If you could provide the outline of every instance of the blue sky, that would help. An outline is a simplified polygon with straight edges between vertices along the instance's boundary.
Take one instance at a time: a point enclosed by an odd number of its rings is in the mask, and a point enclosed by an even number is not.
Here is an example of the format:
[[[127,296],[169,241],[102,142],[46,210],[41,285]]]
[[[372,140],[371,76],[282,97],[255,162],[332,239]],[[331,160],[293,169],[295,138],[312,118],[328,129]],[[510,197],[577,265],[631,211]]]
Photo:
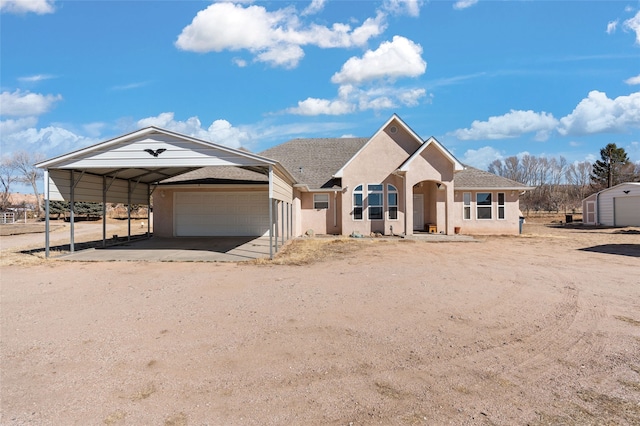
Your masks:
[[[51,157],[150,125],[154,125],[233,147],[243,146],[257,152],[296,137],[371,136],[395,112],[422,137],[436,136],[461,162],[484,169],[493,159],[526,153],[554,157],[563,156],[570,162],[596,160],[601,147],[612,142],[626,149],[632,161],[640,161],[640,1],[397,1],[283,1],[256,2],[0,0],[0,120],[2,156],[22,148]]]

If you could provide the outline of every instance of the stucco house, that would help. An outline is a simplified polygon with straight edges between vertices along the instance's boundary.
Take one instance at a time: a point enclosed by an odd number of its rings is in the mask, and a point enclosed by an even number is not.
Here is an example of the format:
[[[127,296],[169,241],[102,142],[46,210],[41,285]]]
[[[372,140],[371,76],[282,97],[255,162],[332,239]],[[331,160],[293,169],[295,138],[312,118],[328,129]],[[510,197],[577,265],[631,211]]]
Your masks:
[[[627,182],[603,190],[589,196],[582,201],[583,215],[583,224],[588,225],[621,226],[640,226],[640,182]]]
[[[530,187],[462,164],[433,137],[423,140],[395,113],[370,138],[294,139],[258,154],[226,147],[155,127],[150,127],[45,161],[36,166],[45,169],[45,196],[47,200],[88,201],[108,203],[150,204],[153,193],[153,233],[161,237],[206,236],[268,236],[277,242],[306,233],[348,235],[355,233],[367,235],[373,232],[388,235],[410,235],[417,232],[480,234],[518,234],[520,221],[519,195]]]
[[[281,164],[294,178],[292,199],[293,235],[301,235],[311,230],[315,234],[368,235],[373,232],[388,235],[412,234],[418,231],[451,234],[457,231],[468,234],[515,234],[519,232],[519,194],[530,187],[462,164],[433,137],[423,141],[398,116],[394,115],[371,138],[335,138],[293,139],[258,154]],[[258,194],[266,191],[267,177],[259,171],[233,168],[207,167],[163,181],[156,187],[165,198],[154,197],[154,232],[166,236],[190,235],[182,232],[183,222],[194,223],[193,207],[185,207],[184,201],[198,192],[201,201],[210,204],[226,204],[223,197],[230,197],[229,187]],[[217,235],[223,230],[216,230],[218,220],[204,220],[202,226],[194,226],[191,233]],[[256,205],[242,214],[260,216],[260,203],[256,197]],[[172,213],[172,205],[181,206],[185,211]],[[257,218],[246,218],[246,223],[254,223]]]

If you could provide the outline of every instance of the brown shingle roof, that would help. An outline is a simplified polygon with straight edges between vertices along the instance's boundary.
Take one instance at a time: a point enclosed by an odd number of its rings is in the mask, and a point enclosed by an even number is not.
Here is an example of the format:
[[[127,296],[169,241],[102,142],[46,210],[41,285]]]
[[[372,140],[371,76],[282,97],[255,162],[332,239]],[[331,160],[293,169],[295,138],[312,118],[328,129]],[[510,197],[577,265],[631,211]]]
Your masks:
[[[522,190],[530,188],[523,184],[482,170],[467,166],[465,166],[465,169],[460,171],[455,172],[454,179],[454,189],[507,189]]]
[[[205,167],[162,181],[162,184],[217,184],[268,183],[269,180],[267,175],[233,166],[214,166],[212,167]]]
[[[260,155],[277,161],[287,169],[299,184],[309,185],[309,189],[330,188],[337,184],[331,177],[366,144],[369,138],[300,138],[294,139],[261,152]]]

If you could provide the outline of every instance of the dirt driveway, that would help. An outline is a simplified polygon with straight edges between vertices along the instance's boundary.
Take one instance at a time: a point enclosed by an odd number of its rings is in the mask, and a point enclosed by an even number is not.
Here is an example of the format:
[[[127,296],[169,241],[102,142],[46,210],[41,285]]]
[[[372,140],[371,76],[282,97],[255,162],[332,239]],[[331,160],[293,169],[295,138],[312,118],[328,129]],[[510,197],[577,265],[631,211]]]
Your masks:
[[[494,237],[471,243],[434,243],[376,240],[326,242],[324,259],[304,265],[180,263],[72,263],[52,261],[2,266],[1,307],[1,424],[154,425],[405,424],[505,425],[524,424],[640,424],[640,229],[559,229],[527,224],[523,237]]]

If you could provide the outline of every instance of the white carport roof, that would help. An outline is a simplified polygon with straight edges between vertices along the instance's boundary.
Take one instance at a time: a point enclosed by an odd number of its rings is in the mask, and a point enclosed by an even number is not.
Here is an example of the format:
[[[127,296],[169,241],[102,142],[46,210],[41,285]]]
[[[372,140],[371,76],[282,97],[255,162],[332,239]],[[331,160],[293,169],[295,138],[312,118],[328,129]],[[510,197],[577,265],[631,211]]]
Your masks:
[[[248,152],[227,147],[156,127],[149,127],[38,163],[36,167],[45,169],[46,229],[45,244],[47,257],[49,253],[49,200],[71,201],[71,215],[73,219],[73,201],[103,202],[103,247],[106,239],[106,203],[149,204],[151,187],[164,180],[199,168],[215,166],[238,167],[254,170],[269,176],[269,199],[290,203],[292,198],[292,187],[296,182],[289,172],[276,161]],[[74,241],[73,220],[71,220],[70,235],[70,251],[74,251]],[[270,218],[273,204],[270,200]]]
[[[35,166],[48,170],[71,170],[82,171],[93,175],[104,176],[120,180],[128,180],[140,183],[152,184],[202,167],[213,166],[232,166],[267,169],[270,165],[293,181],[289,173],[276,161],[248,152],[227,147],[152,126],[94,145],[41,162]]]

